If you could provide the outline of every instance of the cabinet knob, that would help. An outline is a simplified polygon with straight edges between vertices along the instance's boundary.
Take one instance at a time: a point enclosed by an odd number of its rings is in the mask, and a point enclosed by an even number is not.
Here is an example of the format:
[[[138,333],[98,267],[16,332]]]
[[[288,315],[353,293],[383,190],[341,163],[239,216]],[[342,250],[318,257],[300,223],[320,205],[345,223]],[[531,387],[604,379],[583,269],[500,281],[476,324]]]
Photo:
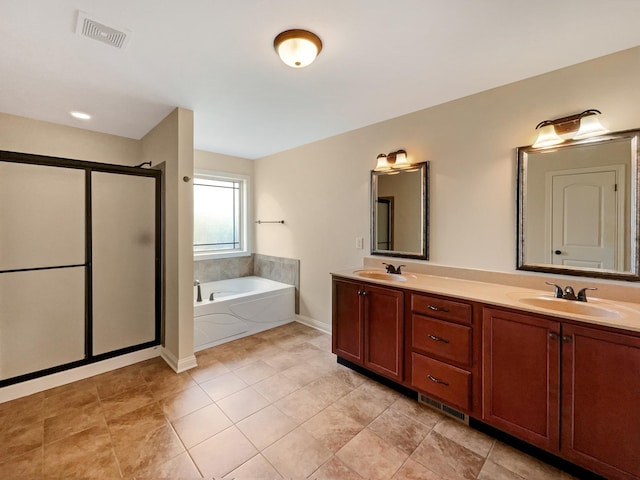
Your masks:
[[[427,334],[428,338],[434,341],[446,343],[448,344],[449,342],[449,340],[445,338],[436,336],[436,335],[431,334]]]
[[[553,340],[557,340],[558,338],[558,334],[554,332],[550,332],[549,334],[549,338]]]
[[[428,373],[427,377],[429,380],[435,383],[441,384],[445,386],[449,386],[449,383],[448,383],[437,378],[429,374]]]
[[[571,343],[572,339],[572,337],[567,335],[563,335],[565,336],[562,336],[562,341],[565,343]]]
[[[557,255],[561,255],[562,253],[562,251],[560,250],[556,250],[553,252]]]

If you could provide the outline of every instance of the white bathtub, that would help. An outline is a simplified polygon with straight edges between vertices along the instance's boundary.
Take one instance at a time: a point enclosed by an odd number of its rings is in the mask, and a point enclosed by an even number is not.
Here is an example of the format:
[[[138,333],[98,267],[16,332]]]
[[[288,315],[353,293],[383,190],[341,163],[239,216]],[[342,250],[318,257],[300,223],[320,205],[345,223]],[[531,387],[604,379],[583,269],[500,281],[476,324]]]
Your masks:
[[[295,316],[295,287],[260,277],[251,276],[205,283],[201,283],[202,302],[196,302],[198,288],[194,287],[194,350],[198,351],[239,338],[291,322]],[[214,294],[214,301],[209,300],[211,292]]]

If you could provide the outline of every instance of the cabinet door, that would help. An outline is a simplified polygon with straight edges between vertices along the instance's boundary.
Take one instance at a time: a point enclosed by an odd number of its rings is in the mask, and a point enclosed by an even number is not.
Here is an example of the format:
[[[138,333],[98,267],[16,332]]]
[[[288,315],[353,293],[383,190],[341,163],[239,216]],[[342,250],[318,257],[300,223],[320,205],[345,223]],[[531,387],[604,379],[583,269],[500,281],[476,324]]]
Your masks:
[[[364,363],[365,367],[386,377],[398,381],[402,380],[403,333],[404,311],[403,293],[395,290],[370,286],[366,286],[364,290],[364,318],[365,358]]]
[[[155,214],[156,210],[155,197],[156,182],[154,178],[102,172],[92,172],[92,249],[93,291],[93,354],[98,355],[156,341],[156,261]]]
[[[586,466],[611,478],[640,478],[640,338],[583,327],[564,324],[563,329],[563,396],[562,451],[565,458]]]
[[[483,417],[485,421],[528,442],[551,451],[557,451],[559,444],[559,413],[560,323],[548,319],[488,308],[483,310],[483,364],[484,400]]]
[[[362,365],[364,360],[363,351],[363,324],[362,297],[363,288],[361,284],[340,280],[334,280],[332,285],[332,350],[334,354],[349,361]]]

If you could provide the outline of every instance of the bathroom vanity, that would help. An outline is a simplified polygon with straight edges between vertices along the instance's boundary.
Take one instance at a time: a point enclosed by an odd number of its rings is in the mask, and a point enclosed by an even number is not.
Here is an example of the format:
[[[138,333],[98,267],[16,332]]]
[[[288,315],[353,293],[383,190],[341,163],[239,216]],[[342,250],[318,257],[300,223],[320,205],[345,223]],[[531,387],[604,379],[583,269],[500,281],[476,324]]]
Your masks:
[[[333,352],[339,357],[462,412],[473,418],[555,455],[611,479],[640,479],[640,305],[592,298],[587,303],[554,298],[552,292],[419,274],[392,275],[376,269],[337,272],[333,274]]]

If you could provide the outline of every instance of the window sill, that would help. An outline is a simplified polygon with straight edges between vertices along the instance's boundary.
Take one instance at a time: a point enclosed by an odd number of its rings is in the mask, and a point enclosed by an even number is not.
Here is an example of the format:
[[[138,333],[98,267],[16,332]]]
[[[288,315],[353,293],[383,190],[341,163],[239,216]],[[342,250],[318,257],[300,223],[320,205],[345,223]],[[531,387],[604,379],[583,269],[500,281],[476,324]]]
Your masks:
[[[216,259],[229,258],[246,257],[251,256],[252,252],[244,250],[246,251],[237,251],[215,252],[194,252],[194,261],[198,261]]]

